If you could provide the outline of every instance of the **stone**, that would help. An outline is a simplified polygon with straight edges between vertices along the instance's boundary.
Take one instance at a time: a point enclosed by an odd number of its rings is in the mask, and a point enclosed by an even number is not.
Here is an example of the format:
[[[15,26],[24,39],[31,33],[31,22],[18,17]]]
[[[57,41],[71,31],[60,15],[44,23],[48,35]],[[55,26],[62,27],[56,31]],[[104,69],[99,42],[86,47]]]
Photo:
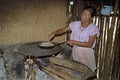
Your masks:
[[[7,80],[5,67],[4,66],[3,58],[0,58],[0,80]]]
[[[0,51],[0,58],[3,57],[3,52],[1,48]]]

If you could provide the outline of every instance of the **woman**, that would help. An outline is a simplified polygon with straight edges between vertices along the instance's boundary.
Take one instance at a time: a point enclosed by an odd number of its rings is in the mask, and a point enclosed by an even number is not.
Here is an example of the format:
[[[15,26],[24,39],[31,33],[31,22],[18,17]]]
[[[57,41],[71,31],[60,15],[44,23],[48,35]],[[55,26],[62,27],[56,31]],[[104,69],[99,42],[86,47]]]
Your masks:
[[[87,66],[94,72],[96,70],[96,66],[95,61],[94,52],[93,48],[95,47],[95,41],[96,37],[100,36],[99,35],[99,31],[97,27],[97,26],[92,23],[92,20],[96,13],[96,9],[92,6],[89,6],[85,7],[82,11],[81,17],[81,21],[76,21],[72,22],[68,25],[64,27],[53,32],[48,36],[49,40],[51,40],[56,36],[60,35],[66,32],[71,30],[72,31],[71,36],[71,38],[68,42],[67,40],[67,44],[71,45],[73,46],[72,51],[72,56],[74,60]]]

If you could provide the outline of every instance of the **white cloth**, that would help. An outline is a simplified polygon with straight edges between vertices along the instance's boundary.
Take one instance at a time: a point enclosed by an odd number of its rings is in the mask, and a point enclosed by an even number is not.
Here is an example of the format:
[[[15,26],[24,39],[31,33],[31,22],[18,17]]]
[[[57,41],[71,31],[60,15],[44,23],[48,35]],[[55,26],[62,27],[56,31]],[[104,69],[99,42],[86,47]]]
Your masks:
[[[94,54],[94,50],[92,48],[80,47],[74,46],[72,50],[72,56],[74,60],[87,66],[94,72],[96,70],[96,66]]]

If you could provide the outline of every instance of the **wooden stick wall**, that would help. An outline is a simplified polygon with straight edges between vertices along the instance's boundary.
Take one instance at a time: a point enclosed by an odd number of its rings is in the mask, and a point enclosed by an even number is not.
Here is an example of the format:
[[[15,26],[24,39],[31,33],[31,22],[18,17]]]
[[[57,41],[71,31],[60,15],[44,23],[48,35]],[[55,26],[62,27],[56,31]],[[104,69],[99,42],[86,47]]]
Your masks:
[[[114,10],[114,16],[97,16],[94,21],[95,24],[98,25],[98,26],[100,30],[101,35],[100,36],[97,40],[97,44],[95,49],[95,53],[97,54],[95,54],[97,58],[97,74],[98,80],[119,80],[120,71],[119,68],[119,52],[120,54],[119,47],[119,37],[118,37],[120,27],[119,29],[119,17],[117,12],[118,10],[118,5],[116,5]],[[120,2],[118,2],[116,1],[116,4]]]
[[[116,0],[115,3],[113,14],[109,16],[105,16],[99,15],[94,18],[93,23],[95,23],[98,27],[100,31],[100,35],[96,40],[95,54],[96,58],[97,68],[97,76],[98,80],[119,80],[120,76],[119,77],[120,73],[120,69],[119,65],[120,53],[119,47],[120,43],[119,41],[120,37],[119,34],[120,36],[120,21],[119,17],[120,19],[119,12],[119,0]],[[75,16],[76,17],[78,13],[78,11],[74,11],[74,14],[71,16]],[[73,5],[73,9],[75,10],[77,6],[74,6]],[[79,5],[76,3],[73,4],[75,5],[75,4]],[[80,8],[80,5],[79,6]]]
[[[119,30],[118,23],[118,19],[117,15],[116,17],[111,17],[101,16],[99,17],[98,18],[98,25],[100,30],[100,34],[101,33],[99,38],[97,38],[97,43],[95,48],[95,52],[97,64],[97,71],[98,75],[97,75],[100,80],[111,80],[112,76],[111,75],[113,74],[115,77],[115,74],[112,73],[114,69],[114,73],[118,73],[116,72],[115,71],[117,71],[119,64],[118,66],[118,60],[119,56],[115,56],[115,55],[119,55],[118,46],[119,46],[118,43],[118,35],[119,31],[117,30]],[[116,67],[116,69],[115,69],[114,68]]]

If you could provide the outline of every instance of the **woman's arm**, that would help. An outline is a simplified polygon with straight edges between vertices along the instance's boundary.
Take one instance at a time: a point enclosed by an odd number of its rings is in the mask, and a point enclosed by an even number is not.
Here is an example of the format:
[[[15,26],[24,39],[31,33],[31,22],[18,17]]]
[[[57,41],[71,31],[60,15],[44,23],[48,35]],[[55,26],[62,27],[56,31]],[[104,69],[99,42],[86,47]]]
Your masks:
[[[66,32],[70,31],[70,29],[69,25],[66,26],[57,30],[53,32],[48,35],[48,39],[51,40],[56,36],[58,36],[65,33]]]
[[[67,43],[70,45],[75,45],[85,47],[90,47],[91,48],[94,42],[97,35],[94,35],[90,36],[90,37],[88,42],[82,42],[73,40],[69,40]]]

